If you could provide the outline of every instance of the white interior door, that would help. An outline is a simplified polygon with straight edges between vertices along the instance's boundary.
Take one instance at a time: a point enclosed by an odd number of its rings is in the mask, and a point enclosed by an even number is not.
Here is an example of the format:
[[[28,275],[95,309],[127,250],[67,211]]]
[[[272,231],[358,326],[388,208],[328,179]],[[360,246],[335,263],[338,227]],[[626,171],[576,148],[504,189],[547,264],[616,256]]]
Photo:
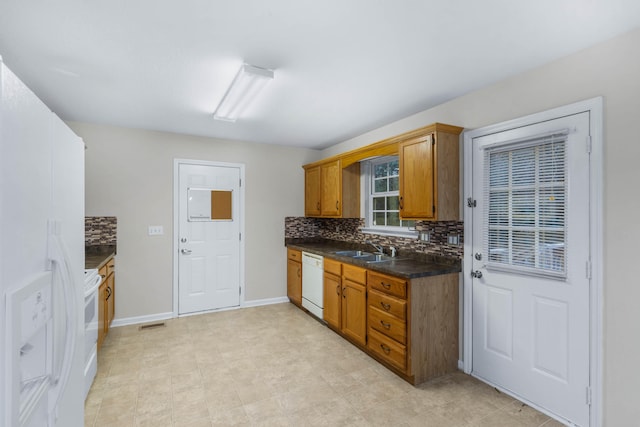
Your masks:
[[[236,306],[240,305],[241,249],[241,207],[240,186],[241,172],[239,167],[180,163],[178,167],[178,205],[179,215],[177,251],[178,263],[178,314],[184,314]],[[212,192],[223,195],[220,200],[212,196]],[[213,214],[218,209],[223,210],[221,215]]]
[[[477,206],[473,209],[472,326],[472,374],[572,423],[583,426],[589,425],[590,322],[589,159],[589,113],[581,113],[557,119],[475,138],[472,143],[473,169],[473,193]]]

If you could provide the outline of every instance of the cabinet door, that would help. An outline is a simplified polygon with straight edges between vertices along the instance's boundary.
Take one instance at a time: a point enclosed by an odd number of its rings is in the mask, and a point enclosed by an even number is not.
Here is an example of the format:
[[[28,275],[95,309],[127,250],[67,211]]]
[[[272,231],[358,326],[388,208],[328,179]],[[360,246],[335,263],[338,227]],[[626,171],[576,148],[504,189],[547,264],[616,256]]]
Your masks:
[[[349,337],[357,343],[363,346],[366,345],[366,286],[344,279],[342,287],[342,330],[343,334]]]
[[[311,168],[305,170],[305,216],[319,216],[321,212],[321,202],[320,198],[321,188],[321,184],[320,167],[319,166]]]
[[[291,302],[299,306],[301,305],[302,279],[302,272],[301,263],[289,259],[287,262],[287,295]]]
[[[321,199],[320,203],[322,216],[341,216],[342,208],[341,192],[342,188],[340,160],[338,160],[327,163],[320,166],[321,176]]]
[[[97,345],[99,349],[104,341],[105,335],[105,330],[107,310],[106,303],[107,291],[107,287],[106,280],[104,280],[99,287],[98,302],[98,340]]]
[[[434,141],[433,134],[404,142],[399,145],[400,189],[400,216],[404,219],[435,219],[435,180]]]
[[[341,280],[339,276],[325,272],[323,284],[324,286],[324,307],[323,316],[325,321],[331,326],[339,330],[341,326]]]
[[[108,332],[110,326],[112,322],[114,317],[115,307],[115,274],[112,273],[107,279],[107,283],[106,308],[107,310],[105,322],[105,333]]]

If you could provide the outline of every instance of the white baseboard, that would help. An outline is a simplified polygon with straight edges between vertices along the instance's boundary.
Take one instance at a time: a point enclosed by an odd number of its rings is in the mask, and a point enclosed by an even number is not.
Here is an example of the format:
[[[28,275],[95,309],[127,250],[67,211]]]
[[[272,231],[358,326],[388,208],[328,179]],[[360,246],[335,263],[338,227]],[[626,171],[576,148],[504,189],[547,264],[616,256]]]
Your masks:
[[[273,298],[257,300],[245,301],[242,305],[243,308],[250,307],[254,307],[268,305],[277,304],[281,303],[290,302],[289,301],[288,297],[280,297],[276,298]]]
[[[118,327],[139,324],[148,323],[175,318],[174,313],[172,312],[167,312],[150,315],[140,316],[118,319],[114,319],[110,327]],[[214,311],[221,311],[245,308],[262,306],[283,303],[288,303],[289,299],[286,297],[280,297],[276,298],[272,298],[258,300],[244,301],[241,306],[218,310]],[[203,314],[206,312],[200,312],[199,313],[195,313],[192,315]]]
[[[458,368],[460,371],[464,371],[464,362],[462,360],[458,360]]]
[[[114,319],[110,327],[117,327],[138,324],[154,322],[174,318],[173,312],[164,312],[166,313],[161,313],[150,315],[141,316],[133,317],[118,319]]]

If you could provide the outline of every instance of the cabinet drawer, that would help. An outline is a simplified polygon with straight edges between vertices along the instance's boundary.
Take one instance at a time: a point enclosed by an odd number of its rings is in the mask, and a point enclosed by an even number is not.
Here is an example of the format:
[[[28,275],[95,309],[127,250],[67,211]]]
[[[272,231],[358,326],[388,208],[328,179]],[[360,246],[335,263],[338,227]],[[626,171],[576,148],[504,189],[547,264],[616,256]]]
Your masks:
[[[341,263],[337,261],[326,258],[324,258],[324,272],[329,273],[337,276],[341,276]]]
[[[406,344],[406,322],[381,311],[376,308],[369,306],[368,313],[368,321],[369,327],[374,329],[384,334],[402,344]]]
[[[390,364],[405,372],[407,364],[406,359],[406,346],[399,344],[390,338],[370,328],[368,329],[368,348]]]
[[[288,255],[288,259],[299,262],[301,262],[301,251],[297,250],[289,249],[287,251]]]
[[[111,257],[113,258],[109,259],[106,265],[106,273],[107,277],[111,275],[111,274],[115,272],[115,258]]]
[[[406,301],[382,293],[374,290],[370,289],[368,296],[369,300],[369,306],[377,308],[386,313],[388,313],[402,320],[406,320]]]
[[[102,282],[104,282],[108,276],[107,271],[107,265],[105,265],[99,269],[99,275],[101,276],[102,280]]]
[[[407,294],[406,287],[406,280],[389,276],[375,272],[369,271],[368,282],[369,288],[381,291],[381,292],[402,298],[406,298]]]
[[[367,271],[366,269],[347,264],[343,264],[343,277],[357,283],[363,284],[367,283],[366,277]]]

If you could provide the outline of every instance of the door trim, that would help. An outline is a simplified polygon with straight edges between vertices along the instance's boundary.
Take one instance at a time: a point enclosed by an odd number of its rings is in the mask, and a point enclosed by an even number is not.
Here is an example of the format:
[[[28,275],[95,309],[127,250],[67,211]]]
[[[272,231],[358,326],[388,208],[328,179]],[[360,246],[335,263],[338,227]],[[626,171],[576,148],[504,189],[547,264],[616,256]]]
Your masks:
[[[173,317],[179,317],[179,310],[178,306],[179,298],[179,286],[178,288],[179,267],[178,263],[179,259],[177,255],[179,250],[179,169],[180,165],[193,165],[235,168],[239,169],[241,184],[239,188],[240,206],[239,212],[240,230],[241,235],[240,246],[239,264],[240,308],[245,307],[245,208],[245,165],[240,163],[233,163],[209,161],[184,159],[174,159],[173,184],[173,241],[172,248],[173,270]],[[226,310],[229,308],[225,308],[209,311],[219,311]],[[197,313],[200,314],[208,312],[206,311]]]
[[[463,205],[464,235],[470,237],[465,239],[462,271],[463,295],[463,371],[470,375],[473,366],[472,353],[472,282],[468,271],[472,263],[472,247],[473,223],[470,219],[473,215],[473,208],[468,206],[466,202],[472,195],[473,166],[472,157],[472,143],[475,138],[583,112],[589,112],[589,132],[591,136],[590,177],[589,189],[590,201],[590,230],[589,235],[591,246],[590,326],[590,386],[591,390],[590,425],[598,427],[602,425],[603,367],[603,234],[603,97],[597,97],[477,129],[466,131],[462,134],[464,175],[463,180]]]

